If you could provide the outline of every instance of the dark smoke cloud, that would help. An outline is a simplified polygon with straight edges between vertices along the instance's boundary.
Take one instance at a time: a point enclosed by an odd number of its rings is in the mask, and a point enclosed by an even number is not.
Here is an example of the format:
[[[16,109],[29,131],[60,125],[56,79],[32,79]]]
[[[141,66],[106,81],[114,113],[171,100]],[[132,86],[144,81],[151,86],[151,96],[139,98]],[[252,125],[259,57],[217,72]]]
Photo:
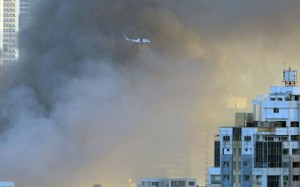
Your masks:
[[[235,111],[251,111],[251,99],[265,91],[270,84],[280,85],[282,62],[286,62],[297,69],[299,34],[298,17],[299,3],[279,1],[184,1],[98,0],[74,1],[54,0],[50,1],[39,0],[32,6],[31,23],[27,28],[20,31],[21,60],[19,64],[10,69],[1,98],[0,118],[2,129],[0,146],[2,151],[0,158],[0,174],[3,179],[16,181],[18,186],[39,186],[74,187],[91,186],[95,183],[100,183],[106,186],[127,186],[129,177],[138,182],[140,177],[174,177],[177,165],[184,167],[181,177],[198,177],[200,185],[204,183],[205,169],[205,149],[212,153],[212,137],[220,123],[232,124]],[[132,37],[137,37],[144,33],[152,40],[150,46],[139,46],[126,42],[123,37],[123,32]]]

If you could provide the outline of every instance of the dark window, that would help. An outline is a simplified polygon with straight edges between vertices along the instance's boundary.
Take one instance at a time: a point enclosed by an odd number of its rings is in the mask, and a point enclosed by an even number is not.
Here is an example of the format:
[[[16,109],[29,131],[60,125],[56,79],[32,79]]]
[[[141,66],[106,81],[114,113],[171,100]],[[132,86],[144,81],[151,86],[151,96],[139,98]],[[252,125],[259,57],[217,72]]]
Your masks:
[[[293,168],[300,168],[300,162],[293,162]]]
[[[224,175],[223,178],[225,180],[229,180],[229,175]]]
[[[289,154],[289,149],[283,149],[283,154],[286,154],[284,155]]]
[[[214,166],[216,167],[220,167],[220,141],[215,141],[215,145],[214,156]]]
[[[293,181],[300,181],[300,176],[298,175],[293,175]]]
[[[292,154],[295,155],[300,155],[300,149],[292,149]]]
[[[229,162],[228,161],[224,161],[223,163],[223,167],[229,167]]]
[[[282,167],[282,142],[256,142],[255,147],[255,167],[258,168],[277,168]]]
[[[248,175],[244,175],[243,177],[244,181],[250,181],[250,176]]]
[[[279,108],[273,108],[273,113],[279,113]]]
[[[299,122],[291,122],[291,127],[299,127]]]
[[[245,136],[244,139],[246,141],[251,141],[251,136]]]
[[[234,128],[233,129],[233,141],[241,141],[241,134],[242,136],[241,128],[236,127]]]
[[[298,141],[299,139],[299,135],[292,135],[291,137],[291,141]]]
[[[188,185],[191,186],[195,186],[195,182],[191,181],[189,181]]]
[[[267,179],[267,187],[280,187],[279,180],[280,182],[280,177],[278,176],[268,176]]]
[[[223,141],[230,141],[230,136],[223,136]]]

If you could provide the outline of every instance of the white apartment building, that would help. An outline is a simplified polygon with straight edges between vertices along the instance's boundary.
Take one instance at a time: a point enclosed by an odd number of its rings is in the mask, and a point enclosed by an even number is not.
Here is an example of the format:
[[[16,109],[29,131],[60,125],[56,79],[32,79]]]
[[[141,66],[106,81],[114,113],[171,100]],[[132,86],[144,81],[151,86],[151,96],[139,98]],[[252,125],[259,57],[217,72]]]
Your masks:
[[[137,185],[139,186],[137,187],[197,187],[197,180],[194,178],[143,178],[142,180],[141,178],[141,183]]]
[[[18,0],[0,0],[0,53],[1,51],[0,56],[1,64],[4,65],[14,62],[16,62],[18,58],[17,39],[17,33],[19,29],[19,20],[18,11],[19,13],[18,6],[19,8]]]
[[[15,186],[14,182],[1,182],[0,180],[0,187],[14,187]]]
[[[245,114],[236,114],[236,126],[232,127],[221,127],[215,141],[215,158],[214,167],[209,168],[208,173],[208,186],[213,187],[227,187],[231,186],[236,187],[240,186],[247,187],[300,187],[300,147],[299,143],[300,137],[299,122],[300,110],[300,87],[296,87],[297,77],[297,71],[289,69],[283,71],[283,81],[286,86],[271,86],[270,93],[258,96],[253,102],[253,116],[251,113]]]
[[[28,16],[30,5],[30,0],[0,0],[0,62],[3,66],[13,62],[17,62],[19,54],[18,47],[18,32],[20,28],[24,28],[28,25],[29,21],[29,16]]]

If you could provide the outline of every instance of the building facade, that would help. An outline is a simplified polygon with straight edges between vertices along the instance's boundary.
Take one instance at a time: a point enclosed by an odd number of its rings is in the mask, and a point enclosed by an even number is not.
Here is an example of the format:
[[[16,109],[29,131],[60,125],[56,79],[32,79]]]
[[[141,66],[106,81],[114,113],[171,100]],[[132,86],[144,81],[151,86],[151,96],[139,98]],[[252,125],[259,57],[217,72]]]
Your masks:
[[[23,28],[25,28],[29,24],[29,20],[30,0],[0,0],[0,52],[1,50],[0,56],[1,64],[4,65],[14,62],[17,62],[19,54],[18,45],[18,31]]]
[[[143,178],[140,184],[138,184],[138,187],[197,187],[197,180],[194,178]]]
[[[215,154],[214,167],[209,168],[208,173],[208,186],[213,187],[227,187],[231,186],[235,187],[239,186],[248,187],[300,187],[300,148],[299,144],[300,136],[299,126],[300,106],[300,87],[296,87],[297,77],[297,71],[289,69],[283,71],[283,81],[286,86],[271,86],[270,93],[258,96],[253,102],[253,113],[248,113],[236,114],[236,124],[232,127],[221,127],[215,141]]]
[[[7,74],[7,66],[11,64],[19,61],[19,33],[20,29],[25,29],[29,25],[30,21],[29,13],[30,7],[30,0],[0,0],[0,89],[5,85]]]
[[[32,0],[19,0],[19,28],[21,29],[25,28],[29,25],[30,19],[29,13],[30,9],[30,5]]]
[[[0,187],[14,187],[15,186],[14,182],[1,182],[0,180]]]
[[[4,65],[14,62],[16,62],[18,57],[17,38],[17,33],[19,29],[19,4],[18,0],[0,0],[0,49],[1,53],[0,56],[1,64]]]

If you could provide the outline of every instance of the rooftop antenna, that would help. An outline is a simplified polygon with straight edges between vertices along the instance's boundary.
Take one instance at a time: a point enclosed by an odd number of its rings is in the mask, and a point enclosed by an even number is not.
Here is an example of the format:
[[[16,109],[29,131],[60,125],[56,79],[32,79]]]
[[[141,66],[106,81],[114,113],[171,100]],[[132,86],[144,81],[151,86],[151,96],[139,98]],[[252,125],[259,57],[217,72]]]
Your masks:
[[[283,73],[283,82],[284,82],[286,87],[294,87],[296,86],[297,78],[297,71],[295,70],[291,70],[290,65],[289,67],[286,71],[284,68]]]

